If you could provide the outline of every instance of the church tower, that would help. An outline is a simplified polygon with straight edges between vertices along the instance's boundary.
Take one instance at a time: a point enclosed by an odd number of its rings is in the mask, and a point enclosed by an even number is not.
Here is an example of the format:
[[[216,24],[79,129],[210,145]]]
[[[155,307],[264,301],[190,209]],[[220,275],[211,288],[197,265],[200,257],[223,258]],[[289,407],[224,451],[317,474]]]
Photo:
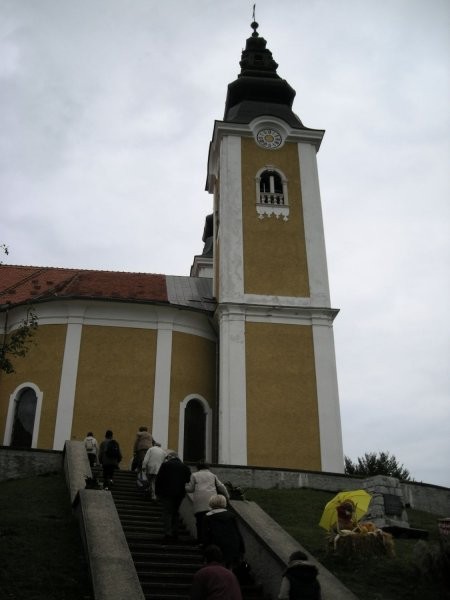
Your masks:
[[[207,189],[214,197],[213,226],[213,285],[217,306],[215,316],[219,337],[218,364],[218,463],[342,472],[344,467],[334,343],[332,324],[338,311],[331,308],[316,156],[325,131],[305,127],[292,109],[295,92],[277,73],[278,66],[254,22],[240,61],[241,71],[236,80],[229,84],[223,121],[216,121],[209,151]]]

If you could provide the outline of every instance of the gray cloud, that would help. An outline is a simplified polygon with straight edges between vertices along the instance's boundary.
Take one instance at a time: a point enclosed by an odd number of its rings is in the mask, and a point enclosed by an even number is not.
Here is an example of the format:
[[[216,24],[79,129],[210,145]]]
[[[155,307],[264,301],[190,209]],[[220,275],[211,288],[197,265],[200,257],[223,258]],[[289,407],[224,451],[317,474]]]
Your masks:
[[[293,108],[307,126],[327,129],[318,157],[332,299],[341,312],[334,322],[345,450],[353,459],[369,450],[390,450],[411,472],[416,479],[450,486],[448,382],[449,334],[445,316],[449,298],[449,110],[449,4],[443,0],[322,1],[304,4],[289,0],[276,4],[263,0],[257,3],[257,20],[279,67],[278,71],[298,92]],[[134,1],[106,0],[45,0],[0,1],[0,92],[1,96],[0,185],[2,196],[1,242],[8,243],[12,263],[187,274],[194,254],[200,252],[204,218],[211,209],[211,199],[204,191],[208,147],[214,120],[222,118],[227,84],[238,75],[240,52],[250,31],[251,6],[239,0]]]

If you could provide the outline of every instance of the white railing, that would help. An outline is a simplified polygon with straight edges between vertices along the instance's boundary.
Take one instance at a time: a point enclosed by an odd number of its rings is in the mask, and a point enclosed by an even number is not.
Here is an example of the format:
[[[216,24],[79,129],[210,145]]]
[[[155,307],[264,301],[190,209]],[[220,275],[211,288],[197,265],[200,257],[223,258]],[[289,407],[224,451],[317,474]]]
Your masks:
[[[264,205],[284,206],[284,193],[266,192],[260,192],[260,203]]]

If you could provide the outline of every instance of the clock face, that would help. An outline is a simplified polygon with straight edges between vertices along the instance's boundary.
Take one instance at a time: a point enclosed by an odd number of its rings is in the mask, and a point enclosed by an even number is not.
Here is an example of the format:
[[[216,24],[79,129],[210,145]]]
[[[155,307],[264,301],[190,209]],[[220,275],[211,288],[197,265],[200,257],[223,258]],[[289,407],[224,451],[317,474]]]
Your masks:
[[[282,137],[280,133],[276,130],[271,128],[264,128],[259,131],[256,136],[256,140],[259,145],[265,148],[271,149],[275,149],[279,147],[282,143]]]

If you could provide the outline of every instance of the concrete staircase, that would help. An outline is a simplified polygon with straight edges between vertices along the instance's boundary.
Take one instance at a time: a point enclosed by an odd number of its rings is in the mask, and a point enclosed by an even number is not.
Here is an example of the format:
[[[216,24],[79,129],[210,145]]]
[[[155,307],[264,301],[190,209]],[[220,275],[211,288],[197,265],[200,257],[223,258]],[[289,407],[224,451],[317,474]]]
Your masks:
[[[162,521],[162,509],[159,502],[150,500],[148,496],[136,487],[136,474],[129,471],[116,471],[111,492],[146,600],[189,600],[190,588],[193,575],[202,565],[202,554],[195,541],[183,525],[180,526],[178,541],[165,542]],[[260,586],[254,584],[242,586],[243,600],[263,600],[264,597]],[[101,478],[101,472],[96,468],[93,474]]]

